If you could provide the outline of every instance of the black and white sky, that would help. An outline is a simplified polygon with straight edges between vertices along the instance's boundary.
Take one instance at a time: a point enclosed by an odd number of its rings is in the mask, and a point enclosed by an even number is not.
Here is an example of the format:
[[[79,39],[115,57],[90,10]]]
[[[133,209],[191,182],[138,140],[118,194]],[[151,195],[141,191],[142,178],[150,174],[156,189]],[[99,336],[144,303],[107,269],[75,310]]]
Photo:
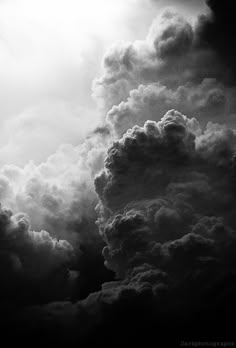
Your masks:
[[[236,344],[232,318],[236,308],[236,221],[235,217],[236,201],[236,52],[234,0],[0,0],[0,285],[1,335],[12,344],[16,337],[26,345],[86,346],[95,342],[99,345],[150,344],[154,339],[157,347],[201,344]]]

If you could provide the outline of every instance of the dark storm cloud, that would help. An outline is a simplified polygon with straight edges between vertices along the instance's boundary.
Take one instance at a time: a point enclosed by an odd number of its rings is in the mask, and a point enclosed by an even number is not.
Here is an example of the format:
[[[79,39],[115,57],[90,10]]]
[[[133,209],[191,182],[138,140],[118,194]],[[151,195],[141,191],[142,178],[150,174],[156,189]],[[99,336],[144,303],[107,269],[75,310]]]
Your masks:
[[[79,243],[74,241],[73,246],[67,240],[59,240],[51,235],[46,231],[36,232],[32,230],[28,216],[26,214],[20,213],[14,215],[11,211],[1,207],[0,214],[0,239],[1,243],[0,250],[0,277],[1,281],[0,294],[0,305],[3,306],[4,302],[10,302],[22,306],[32,304],[44,303],[50,301],[69,299],[76,300],[87,297],[89,293],[100,289],[102,283],[113,279],[113,273],[104,267],[104,262],[102,254],[104,243],[98,234],[95,222],[95,215],[86,220],[84,217],[76,222],[71,219],[71,223],[67,226],[68,230],[78,234]],[[56,227],[56,222],[54,222],[54,230]]]
[[[101,78],[95,81],[94,89],[95,93],[98,97],[104,98],[105,105],[108,109],[112,106],[127,98],[129,91],[137,87],[141,84],[155,83],[157,82],[162,84],[169,88],[175,88],[190,82],[199,83],[205,78],[217,78],[221,75],[220,68],[220,64],[213,51],[209,48],[198,48],[198,40],[195,29],[182,15],[172,9],[163,11],[153,23],[147,36],[146,40],[129,43],[122,42],[111,47],[104,58],[104,67],[105,73]]]
[[[77,302],[56,302],[46,305],[17,310],[15,314],[16,331],[25,341],[30,343],[34,337],[40,337],[38,342],[75,343],[86,344],[93,343],[109,345],[112,339],[120,344],[125,341],[134,343],[139,342],[171,342],[176,345],[188,333],[192,340],[197,329],[197,338],[229,339],[232,328],[230,313],[235,309],[235,268],[236,264],[235,251],[236,244],[235,231],[235,164],[236,132],[222,125],[210,124],[202,130],[196,119],[191,119],[172,109],[159,122],[149,121],[142,127],[137,126],[130,130],[108,150],[104,170],[95,178],[95,185],[101,202],[97,208],[99,215],[98,224],[100,233],[106,243],[103,253],[107,267],[113,270],[120,279],[103,283],[101,290],[91,294],[84,300]],[[98,262],[97,258],[89,257],[85,249],[84,272],[97,272],[97,264],[89,270],[88,263]]]
[[[12,212],[1,207],[0,210],[0,230],[1,234],[0,238],[1,242],[0,251],[0,276],[1,280],[0,297],[6,300],[17,301],[21,302],[42,301],[46,299],[59,298],[63,298],[69,295],[73,285],[73,277],[69,270],[75,261],[75,254],[72,246],[66,240],[58,240],[51,237],[49,233],[45,231],[37,232],[31,230],[29,219],[27,215],[20,213],[13,215]]]
[[[54,209],[58,201],[57,192],[48,185],[39,185],[38,181],[30,181],[26,187],[27,199],[35,192],[40,192],[40,208],[46,203],[48,225],[54,227],[62,219],[66,231],[78,232],[80,256],[78,292],[73,300],[84,299],[77,302],[57,302],[15,311],[17,333],[30,341],[35,337],[41,337],[42,342],[49,338],[52,343],[91,342],[107,344],[116,343],[149,341],[178,343],[187,337],[201,339],[231,339],[233,330],[230,316],[235,310],[236,279],[235,272],[236,225],[235,216],[236,201],[235,192],[236,131],[230,126],[209,122],[233,120],[235,111],[234,69],[232,65],[235,49],[228,47],[229,40],[234,45],[225,14],[230,8],[230,1],[226,4],[215,1],[208,1],[213,13],[201,16],[194,26],[176,11],[167,10],[154,21],[146,40],[113,45],[104,58],[104,75],[95,82],[95,94],[101,98],[107,111],[107,125],[95,130],[94,134],[106,138],[115,135],[114,143],[109,147],[102,171],[98,174],[104,158],[104,149],[108,144],[99,147],[90,138],[89,155],[85,144],[75,161],[81,171],[85,163],[85,176],[90,183],[91,175],[97,174],[95,178],[96,197],[90,186],[83,180],[75,184],[75,170],[69,186],[69,209]],[[39,235],[43,240],[39,250],[30,229],[22,215],[12,217],[5,210],[2,215],[3,245],[7,245],[3,252],[2,261],[15,274],[22,268],[27,276],[28,254],[38,267],[45,239],[52,239],[46,232]],[[17,238],[9,241],[8,227],[9,221],[16,221],[16,227],[10,229],[11,235],[23,230],[22,245],[18,246]],[[11,188],[4,176],[0,182],[2,195],[8,196]],[[97,203],[97,225],[103,242],[96,236],[94,227],[95,215],[93,209]],[[47,247],[44,253],[46,263],[50,265],[45,274],[54,269]],[[117,278],[113,281],[113,273],[104,272],[100,252],[101,248],[106,267],[115,273]],[[64,271],[68,266],[61,255],[52,259],[58,262]],[[226,49],[223,57],[223,33],[226,34]],[[54,255],[56,246],[55,241],[49,251]],[[219,34],[219,43],[213,34],[214,30]],[[44,267],[40,283],[44,282]],[[32,261],[28,270],[35,269]],[[62,174],[62,181],[69,177]],[[2,276],[6,274],[3,266]],[[48,171],[48,165],[42,169]],[[97,290],[85,298],[90,292]]]
[[[176,267],[178,259],[173,256],[184,257],[184,251],[188,255],[195,255],[193,251],[196,246],[196,256],[216,256],[220,246],[216,243],[223,243],[231,238],[235,238],[233,233],[235,226],[234,217],[235,198],[232,191],[235,185],[233,164],[236,145],[236,139],[235,132],[223,126],[209,124],[207,129],[202,131],[196,119],[190,119],[173,110],[165,115],[159,123],[147,121],[143,128],[137,126],[127,132],[121,140],[115,142],[109,150],[105,163],[105,169],[95,180],[95,185],[101,200],[100,219],[100,230],[107,244],[103,252],[107,265],[121,275],[134,266],[136,262],[154,263],[158,266],[169,267],[172,262]],[[183,264],[189,266],[190,260],[184,259]],[[188,254],[189,247],[193,248]],[[173,249],[178,254],[172,253]]]
[[[100,232],[107,244],[103,251],[107,267],[111,268],[123,280],[104,284],[102,291],[89,297],[82,306],[87,314],[91,305],[96,314],[88,333],[96,327],[100,333],[107,329],[112,329],[108,324],[110,318],[119,317],[118,327],[124,331],[120,331],[120,338],[133,333],[132,325],[125,331],[121,322],[131,310],[132,324],[137,328],[137,316],[148,338],[152,337],[153,325],[160,322],[162,328],[171,330],[178,337],[183,333],[174,320],[180,321],[191,333],[191,324],[198,323],[198,334],[211,334],[216,327],[221,327],[223,333],[221,315],[229,312],[235,290],[234,272],[236,261],[234,254],[236,243],[234,209],[235,211],[235,160],[236,138],[235,131],[224,126],[209,124],[207,128],[202,130],[195,119],[190,119],[173,110],[165,115],[160,122],[147,121],[143,128],[137,126],[130,130],[108,150],[104,171],[95,180],[95,185],[101,201],[98,207]],[[139,318],[146,314],[147,325]],[[137,300],[139,305],[136,311],[133,306]],[[230,328],[230,321],[224,317]],[[211,320],[206,330],[207,320]],[[164,338],[159,332],[159,340]],[[213,321],[215,314],[218,322]],[[132,339],[138,339],[137,333]],[[212,308],[217,308],[218,314]],[[229,295],[223,296],[226,291]]]

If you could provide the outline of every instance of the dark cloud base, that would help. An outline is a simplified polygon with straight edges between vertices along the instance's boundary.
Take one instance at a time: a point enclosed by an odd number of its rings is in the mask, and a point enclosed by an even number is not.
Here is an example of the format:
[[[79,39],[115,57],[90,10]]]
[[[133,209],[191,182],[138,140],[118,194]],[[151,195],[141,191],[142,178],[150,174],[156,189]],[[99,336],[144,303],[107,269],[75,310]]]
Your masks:
[[[63,307],[63,318],[64,324],[54,316],[44,315],[44,319],[40,318],[45,307],[35,311],[25,318],[25,314],[20,313],[20,319],[11,320],[10,316],[17,318],[16,311],[8,311],[2,324],[2,337],[6,337],[8,343],[22,343],[27,346],[38,346],[42,345],[69,346],[79,345],[84,346],[96,345],[109,346],[118,346],[126,344],[133,346],[154,345],[160,347],[170,344],[174,347],[179,347],[181,341],[235,342],[234,316],[236,307],[235,298],[236,276],[231,274],[218,281],[213,288],[202,292],[201,301],[196,303],[194,309],[190,310],[186,300],[178,304],[180,298],[175,294],[168,294],[162,302],[155,306],[153,300],[148,292],[139,296],[126,292],[116,304],[104,303],[102,310],[102,322],[94,323],[93,313],[87,314],[78,312],[78,316],[72,323],[70,319],[66,322],[67,311]],[[192,289],[187,288],[182,294],[182,299],[187,297]],[[166,313],[166,306],[169,307]]]

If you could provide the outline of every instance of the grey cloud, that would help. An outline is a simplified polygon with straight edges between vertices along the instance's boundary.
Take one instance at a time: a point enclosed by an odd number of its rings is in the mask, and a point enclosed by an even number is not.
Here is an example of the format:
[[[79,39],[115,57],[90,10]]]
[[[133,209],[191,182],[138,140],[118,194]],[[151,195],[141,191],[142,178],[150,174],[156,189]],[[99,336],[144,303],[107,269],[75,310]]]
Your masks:
[[[196,85],[189,83],[183,86],[179,86],[176,90],[170,89],[160,84],[141,85],[135,90],[131,91],[126,102],[122,102],[117,106],[113,106],[107,115],[107,121],[112,127],[115,136],[121,137],[127,130],[135,125],[141,126],[147,120],[152,120],[159,121],[163,115],[171,108],[175,108],[192,117],[197,117],[203,124],[210,120],[219,121],[221,122],[224,115],[234,113],[234,106],[230,105],[231,93],[226,90],[224,86],[220,84],[214,79],[204,79],[200,85]]]
[[[181,269],[182,274],[195,264],[199,257],[215,257],[222,261],[226,252],[224,248],[225,243],[232,244],[235,238],[235,229],[234,214],[235,200],[233,192],[235,183],[233,162],[236,144],[235,132],[225,126],[215,125],[210,123],[203,132],[195,119],[190,119],[173,110],[167,113],[159,122],[146,122],[143,128],[137,126],[130,130],[108,150],[108,155],[105,161],[105,169],[95,180],[95,185],[101,201],[98,207],[100,232],[107,244],[103,252],[107,266],[117,272],[120,277],[125,277],[134,267],[147,263],[175,275],[176,269]]]
[[[11,301],[30,301],[39,301],[52,298],[63,298],[70,295],[73,286],[72,275],[69,270],[75,261],[75,254],[72,245],[64,240],[53,239],[47,231],[36,232],[31,229],[29,219],[26,214],[20,213],[13,215],[11,211],[1,207],[0,214],[1,245],[0,250],[1,265],[0,274],[2,284],[0,291],[1,296],[7,299],[11,298]]]
[[[60,147],[57,152],[49,157],[47,161],[38,165],[30,163],[23,168],[12,165],[7,165],[1,168],[0,184],[2,201],[12,212],[22,211],[26,214],[16,215],[22,223],[30,221],[31,227],[24,227],[29,236],[25,242],[27,245],[32,242],[25,252],[27,265],[27,274],[25,269],[20,277],[17,272],[12,273],[12,279],[9,281],[9,272],[4,272],[7,279],[5,283],[6,289],[13,288],[12,282],[19,287],[27,290],[13,290],[13,298],[17,292],[26,299],[32,293],[33,301],[40,302],[41,298],[55,300],[66,297],[76,299],[86,297],[89,292],[100,289],[102,282],[113,278],[113,273],[106,270],[103,264],[102,250],[104,243],[97,231],[95,206],[99,202],[93,186],[93,177],[102,167],[108,139],[99,132],[88,137],[86,141],[78,146],[66,145]],[[59,259],[60,250],[56,251],[62,242],[58,240],[65,240],[65,246],[70,246],[73,257],[69,258],[66,267],[62,267]],[[4,252],[1,257],[3,266],[8,263],[19,269],[21,262],[18,254],[11,254],[11,244],[8,252]],[[22,230],[23,235],[19,234],[17,241],[24,241],[25,235]],[[41,272],[48,271],[36,280],[33,278]],[[35,233],[30,231],[42,229],[48,232]],[[18,251],[23,255],[25,246],[21,246]],[[49,270],[54,259],[55,269]],[[96,272],[92,267],[92,263],[96,264]],[[37,237],[35,244],[30,240]],[[54,244],[56,249],[54,254]]]
[[[138,119],[130,120],[125,124],[125,108],[132,103],[135,93],[139,94],[141,88],[156,88],[157,101],[156,116],[153,108],[154,119],[159,121],[158,116],[168,111],[168,109],[175,108],[188,115],[197,117],[204,123],[213,119],[223,123],[227,117],[227,122],[235,125],[235,91],[234,84],[231,78],[230,70],[233,66],[230,54],[226,53],[229,63],[224,59],[223,43],[226,36],[226,51],[233,52],[234,48],[227,37],[232,37],[231,24],[225,17],[226,9],[222,10],[222,15],[216,0],[209,3],[213,13],[202,14],[195,25],[190,24],[184,17],[172,10],[165,10],[153,23],[147,36],[146,40],[129,43],[119,43],[113,46],[104,57],[104,74],[94,82],[94,94],[98,101],[102,101],[105,112],[108,112],[108,122],[114,116],[117,127],[121,127],[119,137],[130,127],[149,119],[149,105],[142,117],[142,121]],[[219,30],[220,43],[215,42],[216,35],[214,29]],[[122,116],[116,120],[116,108],[121,109]],[[139,108],[133,111],[139,118]]]
[[[191,25],[180,15],[170,10],[166,10],[163,14],[161,18],[156,23],[154,22],[150,29],[147,40],[153,42],[158,58],[163,60],[174,59],[179,56],[182,56],[187,54],[191,47],[193,39],[193,30]]]

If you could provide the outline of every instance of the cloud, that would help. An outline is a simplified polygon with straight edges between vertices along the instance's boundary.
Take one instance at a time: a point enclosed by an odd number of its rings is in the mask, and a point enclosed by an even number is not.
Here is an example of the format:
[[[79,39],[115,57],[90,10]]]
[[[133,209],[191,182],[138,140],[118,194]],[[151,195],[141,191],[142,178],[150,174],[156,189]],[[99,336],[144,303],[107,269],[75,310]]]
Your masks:
[[[52,240],[65,240],[70,244],[75,256],[73,264],[68,265],[68,271],[72,276],[73,289],[68,296],[75,299],[84,298],[91,291],[99,290],[103,281],[113,278],[113,273],[105,269],[103,258],[101,253],[104,243],[98,233],[95,222],[97,217],[95,210],[98,200],[93,183],[93,177],[102,167],[109,137],[109,133],[104,135],[100,130],[91,133],[84,142],[77,146],[67,144],[59,147],[57,151],[44,162],[38,165],[31,162],[22,168],[12,164],[3,166],[0,170],[0,198],[4,205],[14,212],[23,212],[29,216],[32,231],[45,230]],[[57,290],[54,291],[54,285],[49,282],[48,289],[53,300],[57,300]],[[37,268],[43,267],[37,261],[37,253],[32,250],[31,257],[36,262],[34,272],[38,274]],[[45,262],[50,262],[45,256]],[[76,271],[80,276],[75,277]],[[45,284],[40,279],[39,283]],[[49,264],[45,269],[49,268]]]
[[[193,334],[197,325],[199,337],[216,337],[222,339],[233,332],[230,314],[235,306],[235,232],[236,225],[234,216],[235,200],[235,158],[236,136],[235,131],[226,126],[210,123],[203,129],[195,118],[191,119],[174,110],[170,110],[159,122],[147,121],[143,127],[136,126],[129,130],[109,148],[105,162],[105,168],[95,177],[95,185],[100,201],[97,207],[99,231],[106,244],[103,251],[106,266],[114,271],[118,279],[103,283],[102,289],[77,302],[55,302],[41,306],[32,306],[14,311],[15,330],[24,341],[30,343],[39,332],[43,332],[41,339],[50,342],[61,342],[79,343],[102,342],[106,336],[108,343],[119,332],[116,342],[122,343],[128,337],[134,342],[151,342],[155,337],[157,342],[169,342],[177,344],[186,331]],[[89,254],[85,253],[85,271],[88,269]],[[60,336],[55,334],[60,326]],[[156,338],[157,325],[160,330]],[[167,337],[166,333],[171,331],[172,335]]]
[[[235,310],[235,171],[236,132],[233,125],[235,85],[227,78],[229,70],[223,68],[228,60],[220,58],[220,48],[212,42],[206,45],[210,26],[216,24],[220,12],[215,2],[209,1],[215,17],[205,13],[194,24],[170,9],[163,12],[154,22],[145,41],[123,42],[112,46],[104,58],[104,74],[94,82],[94,94],[101,99],[107,113],[106,122],[90,133],[83,144],[62,146],[42,164],[31,163],[22,168],[8,164],[1,169],[0,192],[3,202],[15,211],[24,211],[30,216],[32,229],[25,214],[12,214],[3,209],[1,221],[4,249],[2,253],[2,278],[6,277],[4,272],[8,267],[16,283],[23,264],[24,283],[31,284],[36,268],[42,267],[37,275],[44,290],[44,279],[53,279],[47,287],[53,294],[51,303],[42,306],[37,303],[45,302],[37,297],[36,306],[5,309],[8,313],[5,325],[12,328],[10,316],[14,313],[13,331],[31,343],[34,336],[45,342],[72,343],[96,342],[115,343],[150,341],[179,343],[187,334],[192,338],[197,331],[198,339],[208,337],[221,340],[233,332],[230,316]],[[69,297],[66,291],[59,295],[53,288],[67,283],[77,293]],[[79,262],[73,267],[65,256],[67,247],[79,256]],[[58,298],[72,298],[73,302],[55,302]],[[49,232],[33,232],[40,225]],[[102,266],[102,256],[110,272],[106,272]],[[19,233],[23,234],[21,245],[17,237]],[[47,273],[55,271],[55,279]],[[97,234],[95,219],[101,235]],[[41,265],[41,255],[46,255]],[[54,263],[59,263],[59,273]],[[227,125],[217,123],[226,121]],[[8,279],[7,287],[12,284]]]
[[[39,332],[43,332],[42,339],[48,342],[71,342],[75,343],[102,342],[105,334],[108,341],[113,338],[119,327],[119,335],[115,341],[121,342],[128,337],[134,342],[143,340],[147,342],[155,337],[157,342],[168,341],[175,345],[186,331],[192,335],[197,324],[199,337],[215,337],[221,339],[229,335],[232,329],[229,313],[234,303],[235,285],[233,273],[235,266],[234,177],[234,154],[236,143],[235,132],[225,126],[210,124],[202,130],[196,120],[188,118],[175,111],[170,111],[159,122],[149,121],[142,127],[135,127],[127,133],[109,149],[104,171],[96,177],[95,184],[101,201],[98,207],[100,232],[106,243],[103,253],[108,267],[113,269],[121,279],[104,283],[101,290],[76,303],[66,302],[55,302],[48,305],[32,307],[15,312],[17,331],[28,343]],[[56,334],[58,326],[62,332],[59,338]],[[172,333],[171,337],[165,336],[169,329]],[[114,190],[119,187],[119,195],[115,195]],[[156,324],[160,330],[156,338]]]
[[[89,218],[96,217],[93,208],[96,203],[97,199],[93,186],[93,177],[102,167],[106,146],[107,139],[98,135],[94,135],[78,146],[69,145],[62,145],[55,154],[49,156],[46,162],[37,165],[31,162],[23,168],[13,165],[6,165],[1,168],[2,186],[2,194],[1,198],[4,204],[15,211],[25,211],[31,218],[32,226],[37,229],[41,226],[57,237],[65,235],[68,229],[76,229],[76,223],[81,222],[85,218]],[[68,234],[65,238],[70,238]]]
[[[151,27],[148,35],[147,40],[153,43],[155,48],[156,53],[158,58],[162,60],[171,59],[175,59],[176,56],[180,56],[187,53],[191,46],[193,39],[193,31],[192,27],[184,18],[177,14],[172,12],[171,10],[166,10],[163,14]]]
[[[112,2],[104,0],[86,2],[71,0],[69,6],[65,0],[53,1],[24,0],[12,1],[0,1],[0,84],[2,92],[0,98],[1,127],[0,148],[1,165],[14,163],[23,167],[32,158],[38,163],[46,160],[51,153],[55,152],[58,146],[65,143],[71,143],[76,146],[84,139],[92,127],[96,127],[100,121],[100,116],[91,97],[91,85],[93,78],[100,72],[100,62],[105,50],[113,41],[124,37],[133,39],[137,32],[131,28],[133,23],[142,36],[143,29],[136,24],[138,12],[145,29],[153,15],[149,8],[145,10],[146,15],[144,20],[144,5],[142,0],[135,3],[135,17],[133,18],[134,1],[126,1]],[[115,30],[119,25],[120,31]]]
[[[175,89],[168,88],[160,84],[156,84],[140,85],[137,89],[130,91],[127,101],[123,102],[116,106],[113,106],[107,114],[106,120],[114,132],[114,136],[120,137],[125,133],[127,129],[131,128],[135,125],[141,126],[146,120],[154,120],[159,121],[163,115],[172,107],[173,107],[190,116],[197,117],[201,124],[206,124],[209,120],[220,121],[229,114],[233,113],[236,108],[230,103],[232,92],[228,91],[225,87],[214,79],[204,79],[201,84],[197,85],[188,83]],[[228,117],[229,121],[233,121]]]
[[[52,102],[44,102],[39,105],[30,107],[17,116],[8,119],[4,125],[4,137],[9,140],[0,149],[1,161],[1,165],[14,163],[15,165],[24,166],[32,157],[37,164],[45,161],[53,153],[54,153],[61,144],[69,143],[73,145],[77,145],[85,140],[86,136],[99,122],[99,117],[94,111],[90,111],[85,108],[81,108],[75,103],[71,103],[59,100],[55,100]],[[85,119],[90,121],[86,124]]]
[[[184,167],[191,157],[190,156],[194,148],[194,133],[199,131],[199,125],[195,118],[190,119],[171,109],[159,123],[152,121],[146,122],[143,128],[137,126],[127,132],[125,136],[114,143],[112,147],[108,150],[108,155],[105,161],[105,169],[101,175],[95,179],[95,186],[101,200],[111,199],[109,206],[111,209],[114,200],[115,208],[122,200],[122,205],[126,200],[126,194],[128,197],[128,192],[124,189],[130,177],[133,177],[133,185],[130,186],[130,190],[134,189],[134,194],[143,196],[142,187],[146,186],[145,177],[150,183],[147,188],[148,190],[154,179],[158,188],[162,187],[167,178]],[[173,174],[169,170],[169,166],[173,167]],[[160,166],[155,166],[156,161],[160,162]],[[158,181],[156,175],[160,177],[160,181]],[[118,198],[121,194],[122,199]],[[167,151],[168,157],[165,156]],[[142,178],[139,174],[142,173]]]
[[[218,122],[224,123],[227,118],[227,123],[235,124],[235,89],[232,77],[233,57],[231,63],[229,61],[233,55],[233,45],[230,46],[227,39],[228,61],[223,58],[223,49],[219,49],[224,45],[223,37],[232,37],[232,32],[228,35],[229,25],[224,26],[226,9],[221,14],[214,1],[209,3],[213,13],[208,12],[199,16],[193,24],[175,9],[165,9],[153,22],[145,40],[130,42],[121,42],[114,45],[107,52],[103,60],[104,70],[103,75],[94,81],[94,96],[108,114],[108,121],[118,108],[123,109],[121,113],[125,113],[124,109],[131,103],[134,95],[144,88],[156,89],[157,101],[156,113],[160,115],[158,119],[153,113],[149,115],[147,106],[147,114],[143,111],[142,121],[136,120],[140,123],[127,122],[127,127],[122,125],[124,117],[118,118],[117,125],[121,127],[123,133],[130,127],[148,120],[150,116],[157,120],[170,109],[175,108],[188,115],[197,117],[203,123],[213,119]],[[214,42],[216,37],[215,28],[221,32],[222,44]],[[138,113],[137,119],[140,111],[138,107],[133,112]],[[140,98],[146,94],[141,92]],[[226,32],[221,28],[226,27]],[[121,125],[119,122],[122,118]]]
[[[127,277],[134,267],[140,266],[145,263],[152,265],[166,272],[172,277],[182,277],[195,267],[197,260],[202,257],[215,258],[225,266],[227,251],[235,242],[235,231],[234,212],[235,200],[233,192],[234,183],[234,156],[236,144],[235,131],[220,125],[209,123],[206,129],[202,130],[196,119],[190,119],[176,111],[171,110],[159,122],[147,121],[143,127],[136,126],[130,130],[108,150],[108,155],[105,161],[105,168],[95,179],[95,186],[100,199],[100,203],[97,208],[99,215],[98,224],[102,235],[107,245],[103,251],[107,266],[116,272],[119,277]],[[227,265],[235,261],[229,258]]]
[[[217,63],[214,68],[210,62],[214,57],[213,53],[209,50],[195,50],[195,34],[193,26],[182,16],[176,11],[170,9],[162,12],[153,23],[147,36],[146,40],[129,43],[122,42],[110,48],[104,58],[104,76],[94,81],[94,95],[103,100],[106,110],[126,99],[130,90],[136,88],[141,84],[158,82],[170,88],[173,88],[191,81],[201,81],[203,78],[212,77],[212,73],[217,72]]]
[[[0,269],[1,285],[0,293],[2,298],[9,299],[13,302],[17,301],[24,302],[44,301],[53,298],[64,298],[70,295],[73,283],[69,269],[75,261],[75,254],[72,245],[65,240],[59,240],[54,238],[46,231],[35,232],[31,228],[29,219],[26,214],[20,213],[13,215],[11,211],[1,207],[0,212],[1,245],[0,252],[1,265]]]

